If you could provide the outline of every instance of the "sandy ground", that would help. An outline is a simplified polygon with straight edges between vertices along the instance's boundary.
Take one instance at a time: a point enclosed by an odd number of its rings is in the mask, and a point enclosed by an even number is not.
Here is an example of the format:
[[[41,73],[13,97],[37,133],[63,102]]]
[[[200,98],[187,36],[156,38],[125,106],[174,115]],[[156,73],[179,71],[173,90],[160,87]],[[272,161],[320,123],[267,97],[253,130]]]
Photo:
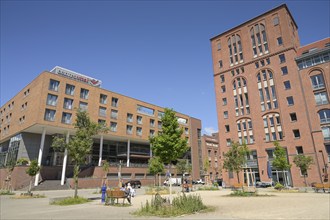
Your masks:
[[[177,217],[174,219],[270,219],[311,219],[316,220],[323,219],[330,220],[330,193],[316,193],[312,192],[304,193],[280,193],[274,192],[269,189],[260,189],[259,194],[275,195],[264,197],[227,197],[227,195],[232,192],[228,189],[218,191],[202,191],[192,192],[200,195],[204,203],[215,208],[215,212],[201,213]],[[45,194],[46,198],[34,199],[13,199],[12,196],[0,196],[0,220],[11,219],[107,219],[146,219],[145,217],[136,217],[130,213],[141,207],[144,202],[152,197],[144,194],[144,189],[137,189],[137,195],[133,200],[132,206],[128,207],[122,207],[104,206],[100,201],[100,194],[94,194],[95,190],[79,190],[79,196],[94,198],[92,202],[85,204],[60,207],[62,206],[49,205],[49,200],[52,198],[74,195],[72,190],[58,191],[46,191],[36,192],[34,193]],[[148,217],[147,219],[160,219],[155,217]]]

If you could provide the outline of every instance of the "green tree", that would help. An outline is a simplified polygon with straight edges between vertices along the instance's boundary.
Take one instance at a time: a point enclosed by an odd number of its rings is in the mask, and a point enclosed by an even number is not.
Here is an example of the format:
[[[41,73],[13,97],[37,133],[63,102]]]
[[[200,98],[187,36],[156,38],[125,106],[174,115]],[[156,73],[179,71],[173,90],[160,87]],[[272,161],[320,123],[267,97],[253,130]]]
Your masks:
[[[295,156],[293,162],[294,162],[296,166],[300,168],[301,172],[304,177],[305,186],[307,187],[307,183],[306,178],[308,169],[310,169],[310,166],[313,162],[313,158],[310,156],[306,156],[302,154],[300,154]]]
[[[38,161],[36,160],[32,160],[29,166],[26,171],[26,172],[30,177],[30,183],[28,191],[28,195],[29,193],[31,196],[31,192],[33,177],[35,177],[40,170],[41,169],[39,165],[38,166]]]
[[[272,166],[277,169],[282,171],[283,173],[284,181],[284,185],[287,186],[286,175],[285,171],[286,171],[291,168],[291,164],[289,164],[287,157],[286,149],[280,146],[279,142],[275,140],[274,145],[275,146],[274,153],[274,159],[272,163]]]
[[[171,174],[171,169],[173,161],[175,161],[179,158],[183,156],[185,152],[187,152],[188,148],[186,139],[182,137],[183,132],[183,128],[180,128],[177,118],[175,115],[175,111],[171,109],[165,108],[165,112],[161,119],[162,127],[162,131],[156,136],[150,138],[150,142],[152,145],[152,150],[154,155],[159,157],[161,161],[169,165],[169,170]],[[170,180],[170,202],[172,202],[172,184]]]
[[[104,175],[102,179],[103,179],[102,182],[101,187],[104,185],[108,186],[107,175],[109,171],[110,165],[108,161],[107,160],[103,160],[105,161],[102,161],[102,169],[104,173]]]
[[[150,158],[148,162],[148,171],[149,173],[154,175],[155,177],[155,186],[156,184],[156,178],[158,174],[159,183],[159,187],[161,185],[160,180],[161,182],[161,178],[160,174],[163,173],[164,173],[164,165],[162,161],[161,161],[159,157],[152,157],[154,158]]]
[[[74,124],[76,131],[75,135],[71,137],[67,144],[64,137],[55,136],[53,139],[52,147],[61,151],[66,148],[69,156],[72,160],[74,164],[73,176],[74,180],[74,198],[78,198],[78,175],[80,172],[80,166],[86,163],[86,156],[90,153],[93,144],[93,140],[92,136],[102,132],[108,131],[103,126],[91,121],[89,116],[87,112],[82,110],[78,109],[76,115],[76,120]]]
[[[231,142],[231,146],[229,150],[224,154],[224,158],[223,167],[226,171],[233,172],[235,172],[237,176],[238,182],[239,184],[240,182],[239,173],[243,168],[246,162],[246,154],[250,151],[244,142],[241,146],[238,142]]]

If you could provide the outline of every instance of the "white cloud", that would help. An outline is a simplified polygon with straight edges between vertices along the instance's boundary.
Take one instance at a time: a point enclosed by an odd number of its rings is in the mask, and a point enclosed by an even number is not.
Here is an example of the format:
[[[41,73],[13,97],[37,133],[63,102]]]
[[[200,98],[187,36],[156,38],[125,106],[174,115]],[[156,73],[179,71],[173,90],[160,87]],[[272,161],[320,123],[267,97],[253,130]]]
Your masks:
[[[205,134],[210,135],[213,133],[216,133],[218,131],[216,130],[212,127],[205,127],[204,130]]]

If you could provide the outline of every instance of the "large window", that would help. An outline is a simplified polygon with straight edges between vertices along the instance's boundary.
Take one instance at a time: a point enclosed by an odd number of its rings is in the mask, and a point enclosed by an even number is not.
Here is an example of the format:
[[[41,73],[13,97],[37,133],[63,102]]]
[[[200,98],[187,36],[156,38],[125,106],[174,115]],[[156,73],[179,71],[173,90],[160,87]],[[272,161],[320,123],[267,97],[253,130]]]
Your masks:
[[[99,107],[99,116],[104,117],[106,117],[106,108],[104,107]]]
[[[44,119],[47,121],[54,121],[55,119],[55,115],[56,111],[55,110],[47,109],[46,108],[45,113]]]
[[[270,113],[264,116],[263,117],[263,121],[265,134],[265,138],[266,142],[271,141],[282,140],[283,138],[283,134],[282,130],[281,123],[280,115],[277,113]]]
[[[310,77],[311,79],[312,84],[313,88],[313,89],[317,89],[324,88],[324,82],[323,75],[321,74],[316,74],[318,75],[314,75]]]
[[[62,117],[62,123],[68,124],[72,124],[71,123],[72,114],[70,113],[63,112]]]
[[[317,92],[319,93],[314,93],[315,100],[317,105],[319,105],[328,104],[328,100],[326,92]]]
[[[73,107],[73,99],[65,98],[64,99],[63,108],[68,109],[70,109],[70,111]]]
[[[257,79],[258,83],[259,93],[261,108],[262,111],[274,109],[278,109],[278,103],[276,94],[276,90],[274,84],[273,73],[269,69],[265,69],[260,71],[257,75]]]
[[[65,93],[68,95],[74,95],[75,87],[75,86],[70,84],[66,84],[66,88]]]
[[[253,50],[253,54],[255,58],[256,57],[259,55],[262,55],[269,52],[268,44],[267,39],[265,28],[266,27],[262,24],[255,24],[250,30],[251,41]]]
[[[50,79],[49,90],[56,91],[58,91],[60,82],[52,79]]]
[[[325,141],[330,141],[330,126],[325,126],[321,128],[322,130],[323,136]]]
[[[47,99],[47,105],[56,106],[57,104],[57,100],[58,96],[56,95],[48,94]]]
[[[319,113],[320,123],[322,124],[326,123],[330,123],[330,109],[327,109],[319,111],[318,115]]]
[[[231,66],[235,64],[237,64],[243,62],[243,56],[241,39],[239,35],[235,34],[230,37],[229,37],[227,42],[228,44],[230,63]]]
[[[103,94],[100,94],[100,103],[103,104],[107,104],[107,95]]]
[[[244,139],[244,141],[247,144],[252,144],[254,143],[254,139],[252,127],[252,122],[250,118],[246,118],[239,120],[235,123],[237,123],[238,137],[239,143],[242,144]]]
[[[81,87],[80,98],[84,99],[88,99],[89,94],[89,90],[82,88]]]
[[[232,84],[233,86],[233,91],[235,107],[236,116],[244,115],[246,114],[250,114],[249,98],[247,90],[247,83],[245,78],[241,77],[236,77],[238,78],[235,78]]]

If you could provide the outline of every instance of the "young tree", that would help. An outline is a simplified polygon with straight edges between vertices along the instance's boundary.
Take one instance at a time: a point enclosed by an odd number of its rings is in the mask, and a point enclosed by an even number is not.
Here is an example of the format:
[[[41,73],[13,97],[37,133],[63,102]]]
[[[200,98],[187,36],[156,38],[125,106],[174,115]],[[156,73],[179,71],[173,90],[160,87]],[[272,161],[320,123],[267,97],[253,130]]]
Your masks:
[[[284,181],[284,185],[287,186],[286,176],[285,171],[291,168],[291,164],[289,164],[287,158],[286,149],[280,146],[279,142],[277,141],[275,141],[274,144],[275,147],[274,152],[274,159],[272,163],[273,167],[277,169],[282,171],[283,173]]]
[[[28,191],[29,196],[30,195],[32,194],[31,192],[33,177],[35,177],[40,170],[41,169],[39,165],[38,166],[38,161],[36,160],[32,160],[29,166],[26,171],[26,172],[30,177],[30,183]]]
[[[307,188],[307,184],[306,179],[308,169],[310,169],[310,166],[313,162],[313,158],[310,156],[306,156],[302,154],[300,154],[295,156],[293,161],[297,167],[299,167],[304,178],[305,185]]]
[[[158,174],[159,182],[159,186],[161,186],[161,182],[160,184],[161,179],[160,174],[164,172],[164,165],[161,161],[159,157],[154,157],[150,159],[149,158],[148,165],[148,172],[151,174],[155,175],[155,186],[156,184],[156,177]]]
[[[52,143],[52,147],[55,149],[67,149],[69,155],[73,161],[74,165],[74,169],[73,174],[75,191],[74,192],[74,198],[78,198],[78,175],[80,172],[80,166],[84,164],[86,160],[86,156],[90,153],[93,143],[93,136],[101,132],[106,132],[106,130],[103,126],[91,121],[89,116],[87,112],[78,109],[76,116],[76,120],[74,126],[76,128],[76,132],[74,136],[70,137],[69,143],[66,143],[65,139],[62,137],[55,136]]]
[[[102,187],[103,185],[108,186],[107,175],[107,174],[109,171],[110,165],[108,161],[107,160],[103,160],[105,161],[102,161],[102,169],[104,173],[104,174],[101,186]]]
[[[223,167],[226,171],[232,172],[236,172],[238,183],[240,183],[239,173],[243,168],[243,167],[246,162],[246,155],[249,151],[249,150],[245,143],[241,145],[237,142],[232,142],[229,151],[224,154],[224,158]]]
[[[183,155],[188,149],[187,143],[186,139],[182,137],[183,129],[179,127],[179,125],[176,115],[175,117],[175,112],[171,109],[166,108],[163,117],[161,118],[162,126],[162,132],[158,135],[150,138],[150,142],[152,145],[152,150],[154,155],[160,157],[161,161],[169,165],[169,172],[171,173],[172,162],[183,156]],[[172,202],[172,181],[170,181],[170,202]]]

